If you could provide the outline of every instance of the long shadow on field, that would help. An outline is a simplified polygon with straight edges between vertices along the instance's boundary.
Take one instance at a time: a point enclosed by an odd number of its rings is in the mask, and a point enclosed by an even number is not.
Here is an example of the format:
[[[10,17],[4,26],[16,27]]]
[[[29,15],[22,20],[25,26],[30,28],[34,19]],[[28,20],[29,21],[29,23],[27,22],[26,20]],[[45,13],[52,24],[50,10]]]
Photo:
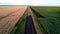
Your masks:
[[[39,17],[44,18],[44,16],[43,16],[36,11],[32,8],[30,7],[32,11],[35,15],[36,17],[41,18]]]
[[[42,34],[48,34],[48,32],[47,32],[45,28],[44,30],[44,28],[40,22],[40,26],[39,26],[41,30]]]
[[[26,21],[25,30],[24,34],[37,34],[33,23],[32,16],[30,15],[26,17]]]

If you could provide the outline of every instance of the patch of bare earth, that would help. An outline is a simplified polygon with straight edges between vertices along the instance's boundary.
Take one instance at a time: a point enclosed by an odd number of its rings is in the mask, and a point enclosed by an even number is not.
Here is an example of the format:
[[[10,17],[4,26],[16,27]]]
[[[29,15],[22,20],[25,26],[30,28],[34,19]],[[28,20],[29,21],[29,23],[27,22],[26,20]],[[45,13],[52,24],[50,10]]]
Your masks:
[[[36,21],[32,12],[32,10],[30,10],[31,12],[32,17],[34,24],[34,26],[36,30],[37,34],[42,34],[42,33],[39,27],[37,22]]]
[[[24,13],[27,8],[27,6],[0,6],[0,34],[9,34],[11,30],[12,30],[19,19]]]

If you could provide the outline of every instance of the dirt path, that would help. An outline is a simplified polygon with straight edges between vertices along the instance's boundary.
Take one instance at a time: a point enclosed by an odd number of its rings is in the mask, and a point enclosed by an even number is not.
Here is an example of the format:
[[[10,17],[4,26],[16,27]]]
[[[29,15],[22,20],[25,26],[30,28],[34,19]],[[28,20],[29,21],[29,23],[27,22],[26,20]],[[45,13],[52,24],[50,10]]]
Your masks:
[[[34,18],[36,15],[36,18],[46,18],[40,14],[32,8],[30,7],[31,8],[31,12],[34,23],[36,31],[37,31],[37,34],[48,34],[48,32],[46,31],[42,25],[41,23],[39,27],[38,24],[36,20]],[[32,14],[33,13],[35,14]]]
[[[42,32],[41,32],[37,22],[36,23],[35,16],[37,16],[33,14],[33,10],[30,8],[33,21],[34,21],[34,26],[36,30],[37,34],[42,34]]]
[[[13,7],[12,6],[9,6],[10,7],[6,6],[2,8],[2,10],[0,10],[0,11],[3,11],[3,12],[1,12],[1,14],[0,14],[0,34],[9,34],[9,33],[13,28],[15,24],[16,24],[19,19],[23,14],[24,13],[27,7],[27,6],[13,6]],[[2,15],[4,18],[1,17]],[[5,10],[3,11],[3,9]],[[4,12],[5,11],[5,13]],[[7,8],[8,7],[8,8]],[[10,8],[11,7],[11,8]],[[1,9],[1,8],[0,8]],[[5,8],[5,9],[4,9]],[[7,12],[7,13],[6,12]]]
[[[37,34],[34,26],[33,20],[31,14],[29,6],[28,9],[28,14],[26,18],[26,21],[25,32],[24,34]]]

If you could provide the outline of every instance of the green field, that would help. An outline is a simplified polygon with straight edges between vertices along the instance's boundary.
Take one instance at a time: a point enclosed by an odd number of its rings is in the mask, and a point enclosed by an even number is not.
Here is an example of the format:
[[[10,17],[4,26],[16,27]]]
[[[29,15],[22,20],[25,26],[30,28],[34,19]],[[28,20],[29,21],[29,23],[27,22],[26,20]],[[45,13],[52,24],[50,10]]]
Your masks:
[[[28,12],[26,11],[28,10],[26,10],[22,17],[20,19],[17,23],[14,28],[11,32],[10,34],[24,34],[25,26],[26,17]]]
[[[46,7],[48,6],[44,7],[39,6],[41,7],[35,7],[37,6],[33,7],[32,8],[37,11],[40,15],[44,16],[44,18],[39,18],[35,17],[35,18],[37,21],[39,26],[42,26],[48,33],[49,34],[60,34],[60,7]]]

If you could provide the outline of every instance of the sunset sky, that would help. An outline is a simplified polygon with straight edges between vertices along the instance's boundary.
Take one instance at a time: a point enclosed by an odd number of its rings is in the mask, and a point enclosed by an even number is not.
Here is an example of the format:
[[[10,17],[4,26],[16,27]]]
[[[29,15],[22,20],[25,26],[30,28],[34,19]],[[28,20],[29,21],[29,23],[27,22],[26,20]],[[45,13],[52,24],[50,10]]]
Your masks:
[[[49,5],[56,6],[60,6],[60,0],[0,0],[0,5],[32,5],[43,6],[49,6],[47,5],[51,6]]]

